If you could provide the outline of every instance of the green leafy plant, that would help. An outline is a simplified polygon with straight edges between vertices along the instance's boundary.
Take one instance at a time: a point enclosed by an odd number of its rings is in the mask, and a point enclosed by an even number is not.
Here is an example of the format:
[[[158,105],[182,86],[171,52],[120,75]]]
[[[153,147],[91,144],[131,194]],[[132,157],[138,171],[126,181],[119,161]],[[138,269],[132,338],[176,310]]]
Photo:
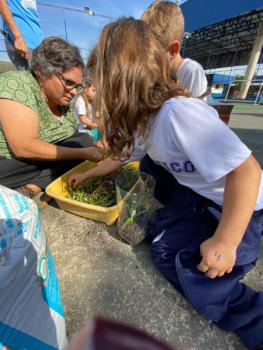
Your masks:
[[[88,180],[84,185],[77,189],[69,188],[69,192],[66,197],[80,202],[93,205],[106,207],[110,207],[116,205],[116,191],[115,180],[117,176],[121,174],[124,180],[125,190],[128,192],[132,187],[135,183],[135,179],[133,175],[134,171],[132,167],[127,166],[120,169],[107,176],[90,178]]]
[[[141,196],[139,200],[125,201],[124,205],[126,208],[126,214],[127,216],[120,228],[120,230],[124,230],[128,227],[127,226],[133,223],[138,220],[138,218],[142,217],[148,212],[148,208],[145,206],[147,202],[151,199],[151,196],[149,196],[149,193],[145,193],[145,194]]]

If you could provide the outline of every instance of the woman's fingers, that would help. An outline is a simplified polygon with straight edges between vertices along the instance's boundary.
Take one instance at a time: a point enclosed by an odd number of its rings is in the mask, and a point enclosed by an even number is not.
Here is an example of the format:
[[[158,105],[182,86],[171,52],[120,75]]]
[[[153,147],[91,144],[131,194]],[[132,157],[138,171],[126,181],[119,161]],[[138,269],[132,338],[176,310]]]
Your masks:
[[[98,162],[102,160],[103,158],[103,153],[101,149],[97,147],[90,147],[90,159],[91,161]]]

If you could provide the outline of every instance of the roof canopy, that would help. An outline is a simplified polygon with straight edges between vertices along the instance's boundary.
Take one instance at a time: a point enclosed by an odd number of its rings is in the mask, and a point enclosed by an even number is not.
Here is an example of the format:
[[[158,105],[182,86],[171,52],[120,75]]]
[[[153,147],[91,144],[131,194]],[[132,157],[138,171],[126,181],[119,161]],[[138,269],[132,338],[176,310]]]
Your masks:
[[[182,9],[185,17],[186,25],[186,31],[191,32],[190,38],[184,40],[182,47],[182,53],[184,57],[189,57],[195,59],[203,65],[205,69],[247,64],[249,59],[259,24],[263,19],[263,0],[222,0],[217,2],[209,0],[190,0],[182,5]],[[261,62],[263,58],[261,54]]]
[[[218,1],[210,0],[189,0],[180,6],[185,18],[185,32],[192,32],[199,29],[225,20],[256,9],[263,7],[263,0],[222,0]]]

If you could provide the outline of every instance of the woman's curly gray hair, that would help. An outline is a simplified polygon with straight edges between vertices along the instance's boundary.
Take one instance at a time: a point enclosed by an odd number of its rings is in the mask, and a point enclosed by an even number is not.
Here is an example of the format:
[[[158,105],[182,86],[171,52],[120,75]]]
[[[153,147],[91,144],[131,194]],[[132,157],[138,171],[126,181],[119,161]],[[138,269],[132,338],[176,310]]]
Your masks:
[[[79,68],[84,72],[85,68],[84,63],[82,59],[78,48],[61,38],[57,37],[49,37],[44,39],[41,43],[37,48],[33,50],[32,57],[30,64],[30,70],[34,73],[39,72],[43,77],[47,77],[51,75],[59,72],[63,72],[75,67]]]

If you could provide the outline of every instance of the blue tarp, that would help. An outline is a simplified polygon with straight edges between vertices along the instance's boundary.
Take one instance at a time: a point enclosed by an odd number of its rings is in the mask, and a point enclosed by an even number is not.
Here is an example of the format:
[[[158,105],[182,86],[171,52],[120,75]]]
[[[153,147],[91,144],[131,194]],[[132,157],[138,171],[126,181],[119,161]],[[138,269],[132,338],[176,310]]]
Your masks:
[[[198,0],[189,0],[181,5],[182,10],[185,18],[185,31],[190,32],[207,26],[239,15],[252,10],[260,8],[263,8],[263,0]]]
[[[234,76],[227,75],[215,73],[208,73],[210,74],[206,74],[207,79],[210,86],[212,83],[225,84],[229,84],[235,80],[238,80],[239,79]],[[263,76],[253,76],[253,81],[258,81],[262,82],[263,80]]]
[[[227,75],[217,74],[213,74],[213,83],[224,84],[230,84],[234,79],[235,81],[235,77]]]

